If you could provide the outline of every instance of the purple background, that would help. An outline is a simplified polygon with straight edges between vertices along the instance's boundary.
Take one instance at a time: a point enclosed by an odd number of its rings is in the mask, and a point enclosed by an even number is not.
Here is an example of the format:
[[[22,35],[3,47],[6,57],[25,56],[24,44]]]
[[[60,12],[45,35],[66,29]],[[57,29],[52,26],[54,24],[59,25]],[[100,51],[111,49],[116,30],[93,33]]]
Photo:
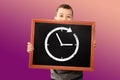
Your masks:
[[[30,33],[31,21],[33,18],[38,19],[53,19],[55,14],[56,7],[61,4],[63,3],[67,3],[71,5],[73,7],[74,11],[74,20],[80,21],[95,21],[96,23],[96,36],[97,46],[95,52],[94,71],[90,72],[86,71],[84,71],[84,80],[120,80],[120,61],[119,63],[120,55],[120,8],[119,10],[120,4],[119,6],[120,1],[119,0],[115,0],[111,1],[107,0],[102,1],[98,0],[43,0],[45,1],[37,0],[0,0],[0,80],[9,80],[7,79],[16,80],[50,80],[50,74],[49,70],[45,69],[32,69],[28,67],[29,54],[26,51],[26,45],[30,38]]]

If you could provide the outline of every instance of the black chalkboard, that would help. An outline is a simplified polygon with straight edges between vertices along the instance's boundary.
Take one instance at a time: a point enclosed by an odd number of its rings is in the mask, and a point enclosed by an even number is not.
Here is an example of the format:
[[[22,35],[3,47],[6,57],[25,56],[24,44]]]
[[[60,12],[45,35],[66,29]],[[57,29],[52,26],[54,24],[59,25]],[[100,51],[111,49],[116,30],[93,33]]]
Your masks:
[[[95,24],[94,22],[76,21],[64,21],[46,20],[41,20],[35,19],[32,21],[31,36],[31,42],[34,46],[34,51],[31,53],[30,58],[30,67],[37,68],[55,69],[70,70],[93,70],[93,62],[94,54],[93,56],[94,50],[94,37],[95,29],[94,31]]]

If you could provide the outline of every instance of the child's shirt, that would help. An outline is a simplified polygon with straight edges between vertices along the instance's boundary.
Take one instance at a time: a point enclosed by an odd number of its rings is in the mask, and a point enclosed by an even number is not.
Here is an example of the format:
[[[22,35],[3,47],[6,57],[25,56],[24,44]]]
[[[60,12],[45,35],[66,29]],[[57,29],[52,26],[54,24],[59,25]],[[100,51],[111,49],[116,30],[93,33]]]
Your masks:
[[[78,79],[82,80],[83,76],[83,72],[81,71],[75,71],[61,70],[51,70],[51,78],[57,80],[76,80]]]

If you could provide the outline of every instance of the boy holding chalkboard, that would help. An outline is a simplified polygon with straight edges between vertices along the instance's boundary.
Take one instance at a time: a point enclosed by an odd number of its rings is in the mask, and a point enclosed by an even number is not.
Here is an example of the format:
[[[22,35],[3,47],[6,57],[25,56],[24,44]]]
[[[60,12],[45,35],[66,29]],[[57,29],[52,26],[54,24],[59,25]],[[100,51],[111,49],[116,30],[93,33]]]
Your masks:
[[[83,76],[83,72],[81,71],[75,71],[61,70],[51,70],[51,80],[82,80]],[[71,21],[73,18],[73,9],[71,8],[72,7],[67,4],[63,4],[61,5],[57,8],[55,17],[53,18],[56,20],[67,21]],[[34,48],[33,47],[31,43],[29,41],[27,47],[27,51],[29,54],[31,50],[32,52]]]

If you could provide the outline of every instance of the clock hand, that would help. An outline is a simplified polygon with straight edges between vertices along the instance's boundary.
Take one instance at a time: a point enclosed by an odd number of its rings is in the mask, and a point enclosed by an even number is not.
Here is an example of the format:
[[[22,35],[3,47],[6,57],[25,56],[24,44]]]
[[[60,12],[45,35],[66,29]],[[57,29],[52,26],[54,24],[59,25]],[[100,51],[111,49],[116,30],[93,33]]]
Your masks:
[[[73,46],[73,44],[63,44],[60,46]]]
[[[73,44],[63,44],[57,32],[56,35],[60,43],[60,46],[73,46]]]
[[[57,32],[56,35],[59,41],[61,46],[62,46],[62,42]]]

